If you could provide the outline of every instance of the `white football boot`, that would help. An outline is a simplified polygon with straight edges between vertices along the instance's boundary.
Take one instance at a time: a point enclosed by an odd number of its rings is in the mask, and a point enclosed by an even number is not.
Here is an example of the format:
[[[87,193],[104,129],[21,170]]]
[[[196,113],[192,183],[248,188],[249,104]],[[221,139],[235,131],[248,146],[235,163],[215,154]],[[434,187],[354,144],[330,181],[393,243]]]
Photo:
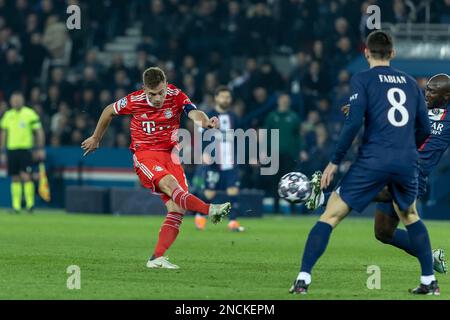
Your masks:
[[[231,203],[227,202],[223,204],[210,204],[209,211],[208,215],[212,223],[215,224],[219,223],[222,219],[222,218],[226,216],[230,213],[231,207]]]
[[[433,257],[433,268],[436,272],[441,273],[446,273],[448,272],[448,268],[447,263],[445,256],[445,253],[443,249],[434,249],[433,251],[432,249]]]
[[[156,268],[175,269],[179,269],[179,266],[176,265],[169,262],[167,257],[162,256],[152,260],[148,260],[147,264],[145,265],[149,268]]]
[[[311,187],[311,195],[306,201],[305,206],[310,210],[315,210],[323,204],[324,200],[324,195],[320,187],[321,185],[322,172],[320,171],[316,171],[312,176],[311,181],[310,179]]]

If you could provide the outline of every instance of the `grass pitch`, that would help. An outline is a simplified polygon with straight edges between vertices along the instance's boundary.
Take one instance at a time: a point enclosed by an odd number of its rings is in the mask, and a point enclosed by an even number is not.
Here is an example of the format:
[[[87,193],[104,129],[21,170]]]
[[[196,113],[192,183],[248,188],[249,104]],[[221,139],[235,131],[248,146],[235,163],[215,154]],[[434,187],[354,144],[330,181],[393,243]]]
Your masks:
[[[351,217],[342,223],[333,233],[327,250],[316,266],[309,295],[293,296],[288,294],[288,290],[299,269],[301,255],[309,230],[317,220],[316,216],[289,217],[267,216],[263,219],[241,219],[247,229],[246,233],[229,233],[225,223],[215,226],[208,224],[206,231],[200,232],[194,228],[192,217],[186,217],[177,241],[167,254],[172,262],[181,266],[180,270],[151,270],[144,266],[154,246],[163,217],[122,217],[91,215],[70,215],[62,212],[38,211],[32,215],[14,215],[0,211],[0,299],[259,299],[434,299],[450,299],[450,275],[437,275],[442,293],[440,297],[413,297],[406,290],[418,284],[420,269],[416,259],[393,247],[378,243],[373,236],[373,220]],[[427,221],[433,248],[443,247],[450,256],[450,222]],[[66,268],[71,265],[78,265],[81,271],[81,290],[69,290],[66,285],[69,275]],[[381,270],[381,289],[369,290],[366,285],[369,275],[366,268],[371,265],[378,265]]]

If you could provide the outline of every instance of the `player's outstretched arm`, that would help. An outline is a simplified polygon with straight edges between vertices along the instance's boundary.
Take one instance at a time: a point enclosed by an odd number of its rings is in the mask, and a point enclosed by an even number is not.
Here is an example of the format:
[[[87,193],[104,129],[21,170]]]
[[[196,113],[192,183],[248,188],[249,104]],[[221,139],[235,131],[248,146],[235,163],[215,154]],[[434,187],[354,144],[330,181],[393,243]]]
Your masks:
[[[201,127],[207,129],[215,128],[218,129],[219,127],[219,120],[217,117],[213,117],[209,118],[203,111],[197,110],[191,110],[187,116],[197,124],[200,124]]]
[[[88,138],[82,142],[81,146],[84,151],[83,157],[99,148],[99,144],[111,122],[112,118],[116,114],[114,110],[112,103],[104,109],[99,119],[95,130],[91,137]]]

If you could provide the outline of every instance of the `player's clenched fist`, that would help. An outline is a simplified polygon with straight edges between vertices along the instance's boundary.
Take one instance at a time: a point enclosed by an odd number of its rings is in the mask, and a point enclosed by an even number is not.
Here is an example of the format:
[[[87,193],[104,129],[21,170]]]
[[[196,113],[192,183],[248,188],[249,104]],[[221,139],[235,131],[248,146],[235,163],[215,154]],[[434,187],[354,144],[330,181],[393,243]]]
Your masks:
[[[99,139],[93,136],[90,137],[82,142],[81,146],[84,151],[83,157],[99,148]]]
[[[208,120],[207,127],[213,129],[211,128],[219,129],[220,125],[219,120],[215,115],[214,117],[212,117]]]

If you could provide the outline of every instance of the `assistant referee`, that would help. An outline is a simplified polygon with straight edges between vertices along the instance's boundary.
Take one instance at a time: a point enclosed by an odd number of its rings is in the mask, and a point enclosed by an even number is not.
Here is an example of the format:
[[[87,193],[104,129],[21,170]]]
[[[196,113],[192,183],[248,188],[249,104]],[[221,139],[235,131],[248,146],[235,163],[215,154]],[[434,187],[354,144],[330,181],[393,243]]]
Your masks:
[[[8,175],[12,177],[11,187],[12,209],[18,214],[22,208],[22,194],[24,193],[25,197],[26,209],[31,213],[34,207],[35,195],[35,186],[32,177],[34,138],[36,136],[36,148],[34,152],[34,159],[40,161],[45,160],[45,136],[39,116],[33,109],[24,105],[24,96],[19,92],[14,92],[10,98],[11,109],[6,112],[2,118],[0,123],[1,133],[0,145],[1,151],[1,160],[3,164],[7,160]]]

